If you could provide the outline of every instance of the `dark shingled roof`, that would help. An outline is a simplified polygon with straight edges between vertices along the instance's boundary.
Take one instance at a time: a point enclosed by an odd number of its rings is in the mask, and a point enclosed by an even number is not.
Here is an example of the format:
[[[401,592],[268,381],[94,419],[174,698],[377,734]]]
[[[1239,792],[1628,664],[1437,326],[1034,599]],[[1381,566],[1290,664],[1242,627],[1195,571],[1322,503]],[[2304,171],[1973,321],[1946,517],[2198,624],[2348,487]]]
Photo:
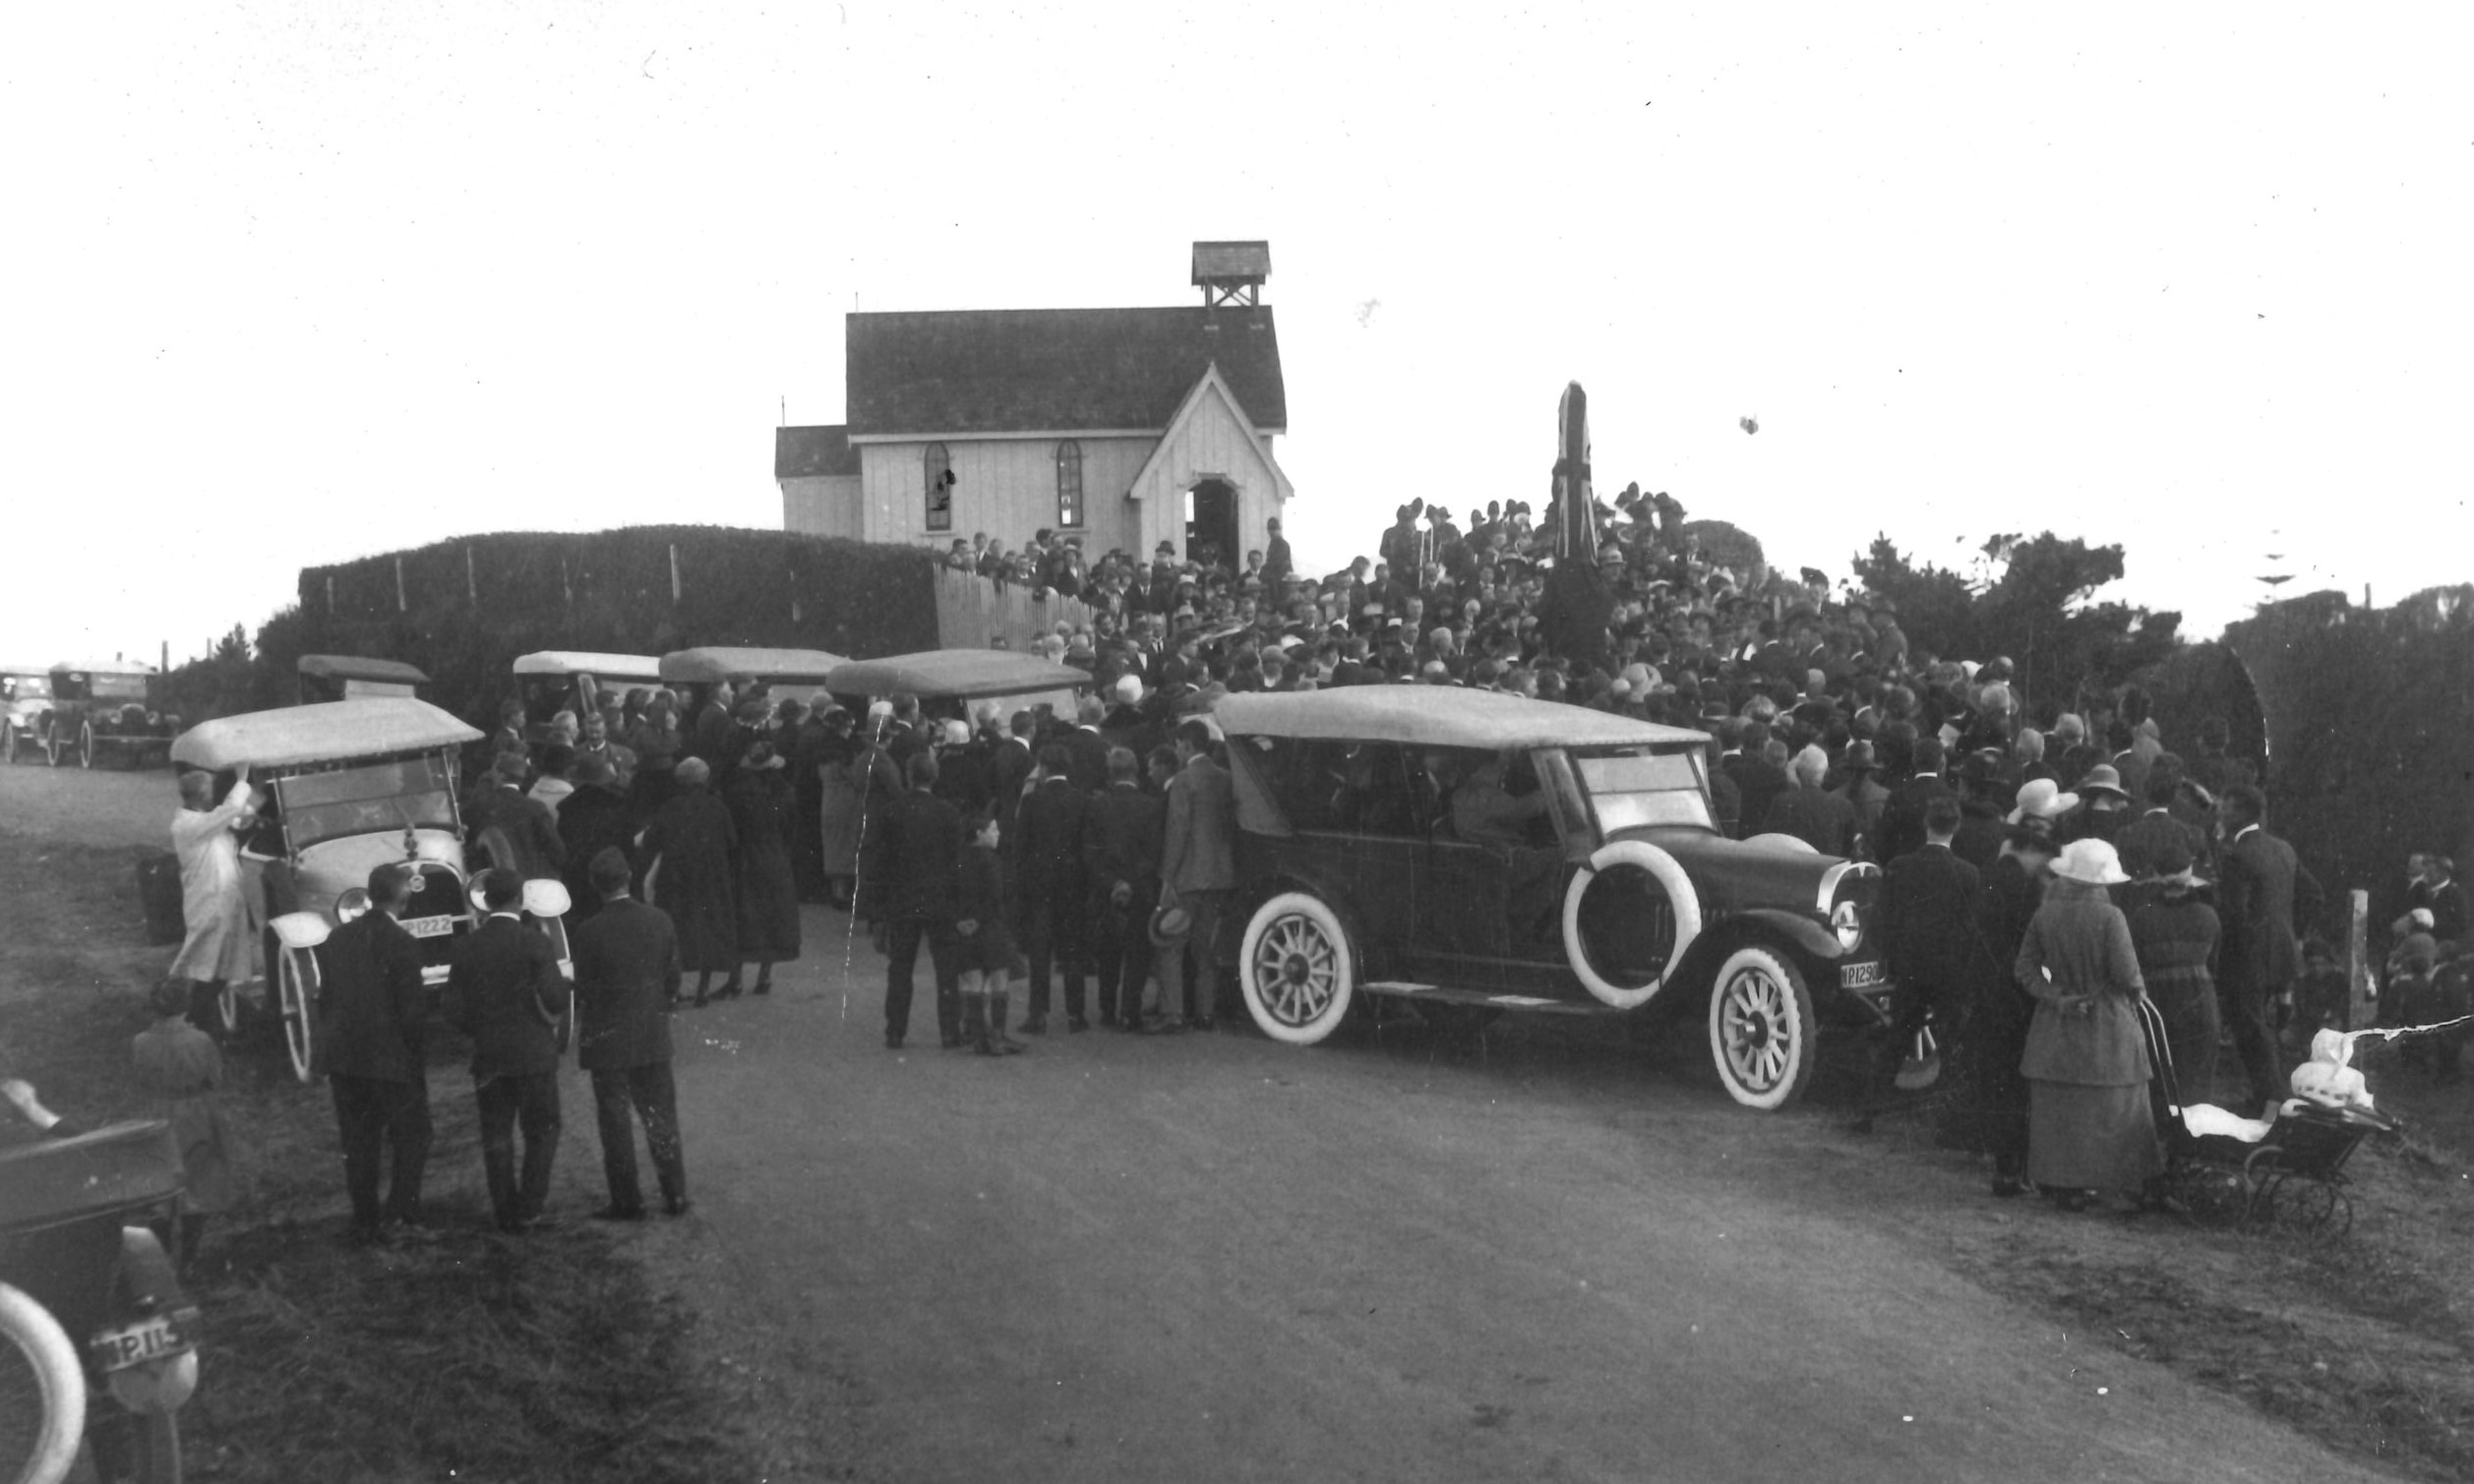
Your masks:
[[[848,429],[855,436],[1165,429],[1206,367],[1214,363],[1258,431],[1286,432],[1285,392],[1271,309],[1194,307],[850,314],[846,326]]]
[[[846,425],[777,427],[775,479],[811,476],[860,475],[861,467],[857,450],[850,445]]]

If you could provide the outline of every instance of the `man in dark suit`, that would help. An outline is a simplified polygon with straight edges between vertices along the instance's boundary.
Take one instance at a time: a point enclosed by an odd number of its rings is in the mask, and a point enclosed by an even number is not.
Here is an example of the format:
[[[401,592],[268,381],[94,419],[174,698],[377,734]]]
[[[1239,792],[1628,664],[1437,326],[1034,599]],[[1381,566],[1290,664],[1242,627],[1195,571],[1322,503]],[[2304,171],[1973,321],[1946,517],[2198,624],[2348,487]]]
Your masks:
[[[420,1193],[432,1137],[422,1029],[429,1005],[418,943],[398,922],[410,903],[416,873],[410,865],[392,861],[376,866],[367,881],[371,908],[335,930],[319,952],[322,981],[317,1001],[317,1065],[328,1075],[340,1137],[354,1242],[382,1243],[386,1222],[421,1227]],[[382,1153],[392,1150],[392,1171],[384,1208],[380,1202]]]
[[[1901,1041],[1931,1020],[1937,1039],[1948,1047],[1959,1039],[1992,966],[1979,927],[1984,906],[1980,873],[1951,848],[1961,823],[1961,805],[1946,794],[1928,801],[1924,810],[1925,844],[1886,864],[1872,923],[1882,945],[1886,970],[1895,982]]]
[[[557,812],[557,826],[568,861],[562,874],[573,905],[568,921],[571,929],[598,912],[600,896],[591,888],[590,865],[606,848],[617,847],[624,851],[632,831],[626,800],[606,759],[579,755],[570,775],[575,787]]]
[[[923,937],[929,946],[935,980],[936,1013],[941,1044],[949,1050],[963,1045],[955,944],[961,819],[950,803],[935,795],[939,765],[932,752],[914,753],[906,768],[910,788],[885,818],[885,869],[887,873],[887,937],[886,1046],[900,1050],[907,1033],[913,994],[913,977]]]
[[[630,1110],[641,1121],[666,1212],[675,1217],[689,1209],[678,1120],[667,1006],[678,993],[681,976],[675,928],[665,913],[630,897],[631,865],[623,851],[607,847],[589,862],[591,884],[603,903],[601,911],[573,930],[578,1066],[590,1075],[610,1204],[595,1215],[602,1219],[638,1220],[644,1216]]]
[[[1789,786],[1784,771],[1766,759],[1764,753],[1771,735],[1768,725],[1755,721],[1742,722],[1734,740],[1737,750],[1731,750],[1720,762],[1736,787],[1739,801],[1739,838],[1748,838],[1768,830],[1767,817],[1771,802]]]
[[[566,853],[555,815],[546,803],[522,790],[528,766],[520,753],[503,753],[495,760],[493,782],[476,792],[467,806],[465,822],[470,844],[489,855],[491,864],[515,870],[521,878],[555,877],[566,862]]]
[[[556,1026],[568,1007],[569,990],[548,936],[523,924],[519,911],[524,879],[513,870],[493,868],[479,877],[485,920],[454,948],[447,989],[447,1017],[474,1040],[472,1065],[486,1176],[496,1223],[503,1232],[519,1233],[548,1223],[544,1212],[561,1122]],[[519,1179],[513,1138],[520,1127],[524,1146]]]
[[[1150,964],[1148,922],[1158,895],[1158,871],[1165,820],[1165,801],[1140,790],[1138,754],[1120,746],[1109,754],[1110,788],[1089,801],[1083,832],[1083,863],[1089,890],[1088,906],[1101,1024],[1130,1032],[1140,1030],[1142,994]]]
[[[1110,742],[1102,736],[1101,727],[1106,715],[1105,705],[1098,696],[1086,694],[1078,700],[1076,725],[1056,739],[1067,747],[1070,760],[1068,774],[1075,787],[1087,795],[1097,793],[1107,786]]]
[[[1036,767],[1031,739],[1037,729],[1036,713],[1026,709],[1014,712],[1008,721],[1009,736],[992,746],[986,765],[990,786],[992,807],[1000,828],[1000,838],[1009,838],[1014,830],[1025,786]]]
[[[1235,856],[1236,820],[1232,776],[1213,759],[1211,726],[1199,717],[1179,723],[1175,745],[1181,766],[1167,785],[1161,870],[1162,904],[1181,908],[1191,916],[1187,943],[1196,964],[1190,1026],[1205,1033],[1215,1029],[1219,965],[1218,940],[1237,882]],[[1159,960],[1163,1028],[1175,1029],[1185,999],[1184,950],[1174,946]]]
[[[1943,749],[1937,737],[1922,737],[1911,742],[1912,776],[1894,788],[1884,804],[1875,837],[1876,859],[1885,863],[1923,845],[1927,839],[1923,818],[1934,799],[1958,800],[1942,777]]]
[[[2300,864],[2290,844],[2264,831],[2264,797],[2255,785],[2238,784],[2224,794],[2220,813],[2229,842],[2220,861],[2219,915],[2222,925],[2220,998],[2257,1103],[2280,1103],[2288,1093],[2287,1073],[2266,1021],[2271,1001],[2288,1001],[2299,965],[2297,928],[2317,917],[2321,904],[2320,884]]]
[[[1053,967],[1062,979],[1063,1005],[1069,1031],[1087,1031],[1084,994],[1087,904],[1082,861],[1084,825],[1090,796],[1073,782],[1071,745],[1061,740],[1041,748],[1039,780],[1022,803],[1014,841],[1015,880],[1021,899],[1024,946],[1029,960],[1030,989],[1026,1031],[1044,1034],[1051,1000]]]
[[[2159,874],[2159,862],[2177,853],[2193,862],[2205,860],[2207,844],[2195,827],[2176,817],[2171,809],[2180,787],[2179,769],[2158,767],[2149,770],[2145,780],[2146,811],[2119,829],[2114,841],[2123,870],[2137,881],[2150,880]]]

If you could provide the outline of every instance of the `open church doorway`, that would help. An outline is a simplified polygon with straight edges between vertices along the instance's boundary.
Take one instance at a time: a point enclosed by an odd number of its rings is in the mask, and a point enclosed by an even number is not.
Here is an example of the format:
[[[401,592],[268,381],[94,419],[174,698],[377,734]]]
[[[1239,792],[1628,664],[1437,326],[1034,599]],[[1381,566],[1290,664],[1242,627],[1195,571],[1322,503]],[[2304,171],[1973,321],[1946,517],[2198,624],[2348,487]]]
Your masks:
[[[1241,556],[1238,545],[1237,491],[1227,480],[1206,476],[1187,492],[1185,499],[1185,559],[1205,565],[1216,564],[1234,570]]]

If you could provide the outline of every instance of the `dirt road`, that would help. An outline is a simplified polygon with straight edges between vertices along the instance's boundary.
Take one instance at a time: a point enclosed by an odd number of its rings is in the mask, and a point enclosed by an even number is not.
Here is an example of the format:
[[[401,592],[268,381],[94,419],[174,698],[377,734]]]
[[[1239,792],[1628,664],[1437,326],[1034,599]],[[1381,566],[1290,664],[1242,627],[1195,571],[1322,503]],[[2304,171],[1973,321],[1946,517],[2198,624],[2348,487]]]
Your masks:
[[[1689,1045],[1650,1056],[1511,1028],[1478,1060],[1413,1038],[1290,1050],[1251,1037],[1052,1036],[1001,1063],[937,1050],[924,1002],[906,1053],[881,1046],[879,962],[835,914],[810,910],[808,953],[772,994],[680,1016],[682,1108],[697,1214],[634,1230],[626,1241],[696,1308],[771,1477],[905,1480],[2214,1479],[2379,1477],[2230,1399],[2015,1306],[1954,1274],[1950,1250],[2084,1219],[1987,1199],[1963,1163],[1900,1158],[1824,1108],[1761,1117],[1731,1107]],[[0,807],[19,829],[52,817],[150,844],[165,805],[162,780],[0,773]],[[560,1205],[576,1214],[600,1198],[588,1098],[571,1073]]]
[[[1918,1189],[1817,1112],[1767,1118],[1735,1111],[1694,1062],[1551,1041],[1505,1045],[1478,1064],[1413,1041],[1290,1050],[1251,1037],[1052,1036],[1010,1061],[880,1045],[876,960],[858,943],[845,1019],[838,937],[779,992],[684,1017],[681,1081],[701,1227],[646,1233],[748,1365],[798,1418],[776,1457],[796,1477],[806,1449],[850,1454],[858,1477],[892,1479],[2235,1479],[2353,1470],[2237,1405],[2028,1316],[1949,1274],[1899,1232],[1898,1203],[1967,1201],[1966,1187]],[[1978,1199],[1982,1220],[2063,1220]]]

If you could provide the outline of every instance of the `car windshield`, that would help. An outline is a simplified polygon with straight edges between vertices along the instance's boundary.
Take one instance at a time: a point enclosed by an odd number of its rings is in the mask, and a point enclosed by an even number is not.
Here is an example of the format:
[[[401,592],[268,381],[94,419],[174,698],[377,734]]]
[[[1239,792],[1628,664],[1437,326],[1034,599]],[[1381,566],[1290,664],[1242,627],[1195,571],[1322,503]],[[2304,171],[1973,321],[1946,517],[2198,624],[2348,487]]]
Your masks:
[[[13,699],[33,699],[50,697],[51,691],[48,676],[0,677],[0,698]]]
[[[294,775],[277,781],[276,792],[284,827],[294,851],[336,838],[416,827],[449,830],[456,828],[450,774],[442,755],[428,754],[405,759],[374,763],[360,762],[333,769]]]
[[[1576,751],[1573,764],[1597,816],[1600,837],[1643,826],[1684,826],[1716,830],[1698,758],[1694,753],[1634,748]]]

